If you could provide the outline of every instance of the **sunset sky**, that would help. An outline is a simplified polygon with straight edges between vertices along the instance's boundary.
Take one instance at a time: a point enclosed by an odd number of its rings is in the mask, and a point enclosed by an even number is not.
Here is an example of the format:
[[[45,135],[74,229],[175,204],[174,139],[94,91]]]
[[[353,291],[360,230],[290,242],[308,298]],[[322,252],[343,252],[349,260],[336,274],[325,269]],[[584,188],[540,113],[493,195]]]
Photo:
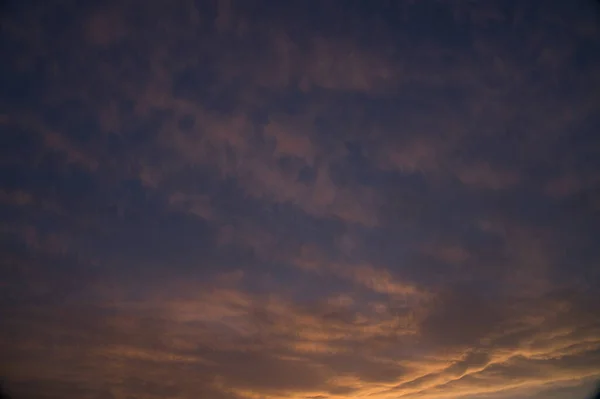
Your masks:
[[[600,6],[594,0],[112,0],[7,0],[0,12],[0,260],[0,377],[16,399],[349,399],[583,399],[600,379]]]

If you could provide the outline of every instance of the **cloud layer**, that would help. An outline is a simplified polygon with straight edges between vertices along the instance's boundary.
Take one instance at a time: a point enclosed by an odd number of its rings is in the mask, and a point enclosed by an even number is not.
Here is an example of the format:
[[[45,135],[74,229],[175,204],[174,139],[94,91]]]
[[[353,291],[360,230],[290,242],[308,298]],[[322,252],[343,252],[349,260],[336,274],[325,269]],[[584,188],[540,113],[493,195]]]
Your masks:
[[[2,15],[4,64],[1,88],[2,235],[0,373],[17,397],[210,398],[466,398],[568,398],[585,393],[600,376],[600,328],[598,284],[599,168],[600,63],[599,12],[592,2],[492,1],[462,5],[441,1],[363,4],[344,2],[146,1],[129,0],[121,2],[9,4]]]

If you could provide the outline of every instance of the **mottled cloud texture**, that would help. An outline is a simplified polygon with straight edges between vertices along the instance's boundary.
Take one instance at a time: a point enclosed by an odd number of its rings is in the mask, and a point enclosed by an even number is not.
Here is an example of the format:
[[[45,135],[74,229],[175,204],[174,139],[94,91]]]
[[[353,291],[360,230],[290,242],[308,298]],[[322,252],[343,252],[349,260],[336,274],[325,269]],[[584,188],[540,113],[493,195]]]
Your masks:
[[[2,13],[0,97],[1,164],[0,375],[17,398],[25,398],[388,399],[447,399],[570,398],[583,396],[600,377],[600,249],[600,8],[593,1],[277,1],[192,1],[6,1]]]

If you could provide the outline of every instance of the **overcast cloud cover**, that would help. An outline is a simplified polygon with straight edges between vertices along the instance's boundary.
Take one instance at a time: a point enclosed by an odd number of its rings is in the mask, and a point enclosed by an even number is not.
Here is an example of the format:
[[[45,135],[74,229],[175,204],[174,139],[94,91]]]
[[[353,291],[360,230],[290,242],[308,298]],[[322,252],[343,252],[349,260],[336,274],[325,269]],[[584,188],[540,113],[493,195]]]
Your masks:
[[[1,165],[0,374],[16,398],[388,399],[564,399],[584,396],[600,377],[600,128],[600,5],[588,0],[385,1],[313,0],[196,1],[192,0],[46,1],[6,1],[0,18],[0,161]]]

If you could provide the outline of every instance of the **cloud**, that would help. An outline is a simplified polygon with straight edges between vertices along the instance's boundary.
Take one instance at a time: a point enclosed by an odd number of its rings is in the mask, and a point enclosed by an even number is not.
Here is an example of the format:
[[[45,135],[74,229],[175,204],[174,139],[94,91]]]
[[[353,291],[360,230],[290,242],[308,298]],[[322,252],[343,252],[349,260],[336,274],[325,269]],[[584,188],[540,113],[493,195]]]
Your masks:
[[[488,301],[475,309],[472,303],[482,303],[482,298],[464,295],[462,300],[445,296],[432,315],[423,321],[416,342],[411,336],[399,337],[379,349],[375,340],[397,330],[392,314],[366,312],[356,307],[362,301],[337,298],[304,306],[292,303],[282,294],[257,295],[213,281],[202,285],[173,281],[147,297],[133,300],[115,296],[115,291],[99,291],[101,302],[69,305],[38,305],[11,311],[1,339],[18,332],[7,355],[12,364],[6,375],[15,381],[28,382],[32,372],[66,384],[87,385],[92,374],[123,394],[152,397],[153,387],[131,383],[134,378],[149,379],[158,389],[190,395],[206,392],[244,397],[254,392],[268,397],[297,395],[338,397],[344,389],[355,394],[401,395],[408,397],[482,394],[543,384],[554,379],[591,376],[598,372],[594,357],[600,342],[592,330],[588,331],[589,345],[579,345],[583,337],[566,333],[564,323],[554,324],[549,317],[536,325],[526,321],[526,326],[536,328],[529,336],[535,341],[524,341],[510,348],[497,346],[492,342],[482,343],[481,338],[505,331],[505,323],[497,323],[500,306]],[[569,314],[569,309],[553,312],[558,319]],[[520,320],[513,311],[506,320],[513,324]],[[434,337],[441,346],[422,345]],[[401,358],[393,352],[409,344]],[[453,322],[463,330],[455,335],[451,328]],[[409,354],[410,346],[427,352]],[[468,323],[468,316],[481,323]],[[64,365],[59,369],[53,366],[57,361]],[[572,331],[584,331],[572,324]],[[129,382],[121,380],[124,374]]]
[[[575,193],[581,190],[582,184],[580,180],[577,176],[561,176],[561,177],[554,179],[547,184],[545,188],[545,192],[549,195],[555,197],[564,197]]]
[[[205,195],[186,195],[180,192],[175,192],[169,196],[169,204],[175,207],[179,207],[185,211],[204,219],[209,219],[213,218],[213,209],[210,203],[210,198]]]
[[[575,173],[571,172],[550,179],[544,186],[544,193],[549,196],[556,199],[561,199],[594,190],[598,183],[599,178],[593,173]]]
[[[26,113],[22,115],[14,116],[7,121],[8,129],[13,130],[22,129],[32,136],[37,136],[42,141],[46,151],[50,153],[57,153],[63,156],[65,163],[76,165],[89,171],[95,171],[98,167],[98,161],[94,156],[78,146],[62,134],[43,123],[37,116]]]
[[[364,6],[322,2],[199,2],[183,0],[171,3],[127,1],[98,8],[87,5],[15,7],[5,17],[7,59],[0,102],[6,109],[0,117],[4,135],[0,158],[5,186],[0,192],[2,259],[0,303],[0,373],[24,396],[228,398],[447,398],[570,397],[579,384],[598,377],[599,321],[597,314],[597,171],[598,57],[594,21],[572,5],[504,3],[456,4],[440,1]]]
[[[468,260],[471,255],[468,250],[458,245],[444,244],[425,244],[421,249],[424,254],[431,256],[436,259],[445,262],[452,264],[459,264],[464,262]]]
[[[125,28],[122,17],[117,10],[99,10],[90,16],[88,21],[86,21],[85,26],[86,37],[92,45],[106,46],[122,40],[125,34]]]
[[[224,32],[230,29],[233,17],[232,4],[231,0],[218,0],[218,6],[217,17],[215,20],[215,25],[216,29],[220,32]]]
[[[264,134],[267,138],[271,138],[275,143],[274,155],[278,158],[293,157],[304,160],[306,164],[311,165],[313,164],[317,154],[317,150],[309,138],[302,132],[290,132],[288,127],[286,127],[283,123],[275,121],[270,121],[264,128]]]
[[[20,206],[24,206],[32,204],[34,201],[32,197],[29,193],[19,190],[13,192],[1,191],[0,194],[0,201],[5,204],[8,204]]]
[[[458,173],[459,180],[464,184],[478,188],[485,188],[495,190],[506,189],[518,183],[519,177],[514,173],[507,171],[495,170],[491,168],[489,164],[479,164],[466,168]]]
[[[394,69],[392,64],[376,54],[372,54],[364,49],[357,48],[352,44],[341,42],[334,42],[318,38],[314,40],[313,53],[308,55],[305,59],[309,60],[304,74],[300,79],[301,87],[305,89],[315,86],[319,88],[370,92],[374,90],[381,89],[387,84],[393,84],[394,76]]]

